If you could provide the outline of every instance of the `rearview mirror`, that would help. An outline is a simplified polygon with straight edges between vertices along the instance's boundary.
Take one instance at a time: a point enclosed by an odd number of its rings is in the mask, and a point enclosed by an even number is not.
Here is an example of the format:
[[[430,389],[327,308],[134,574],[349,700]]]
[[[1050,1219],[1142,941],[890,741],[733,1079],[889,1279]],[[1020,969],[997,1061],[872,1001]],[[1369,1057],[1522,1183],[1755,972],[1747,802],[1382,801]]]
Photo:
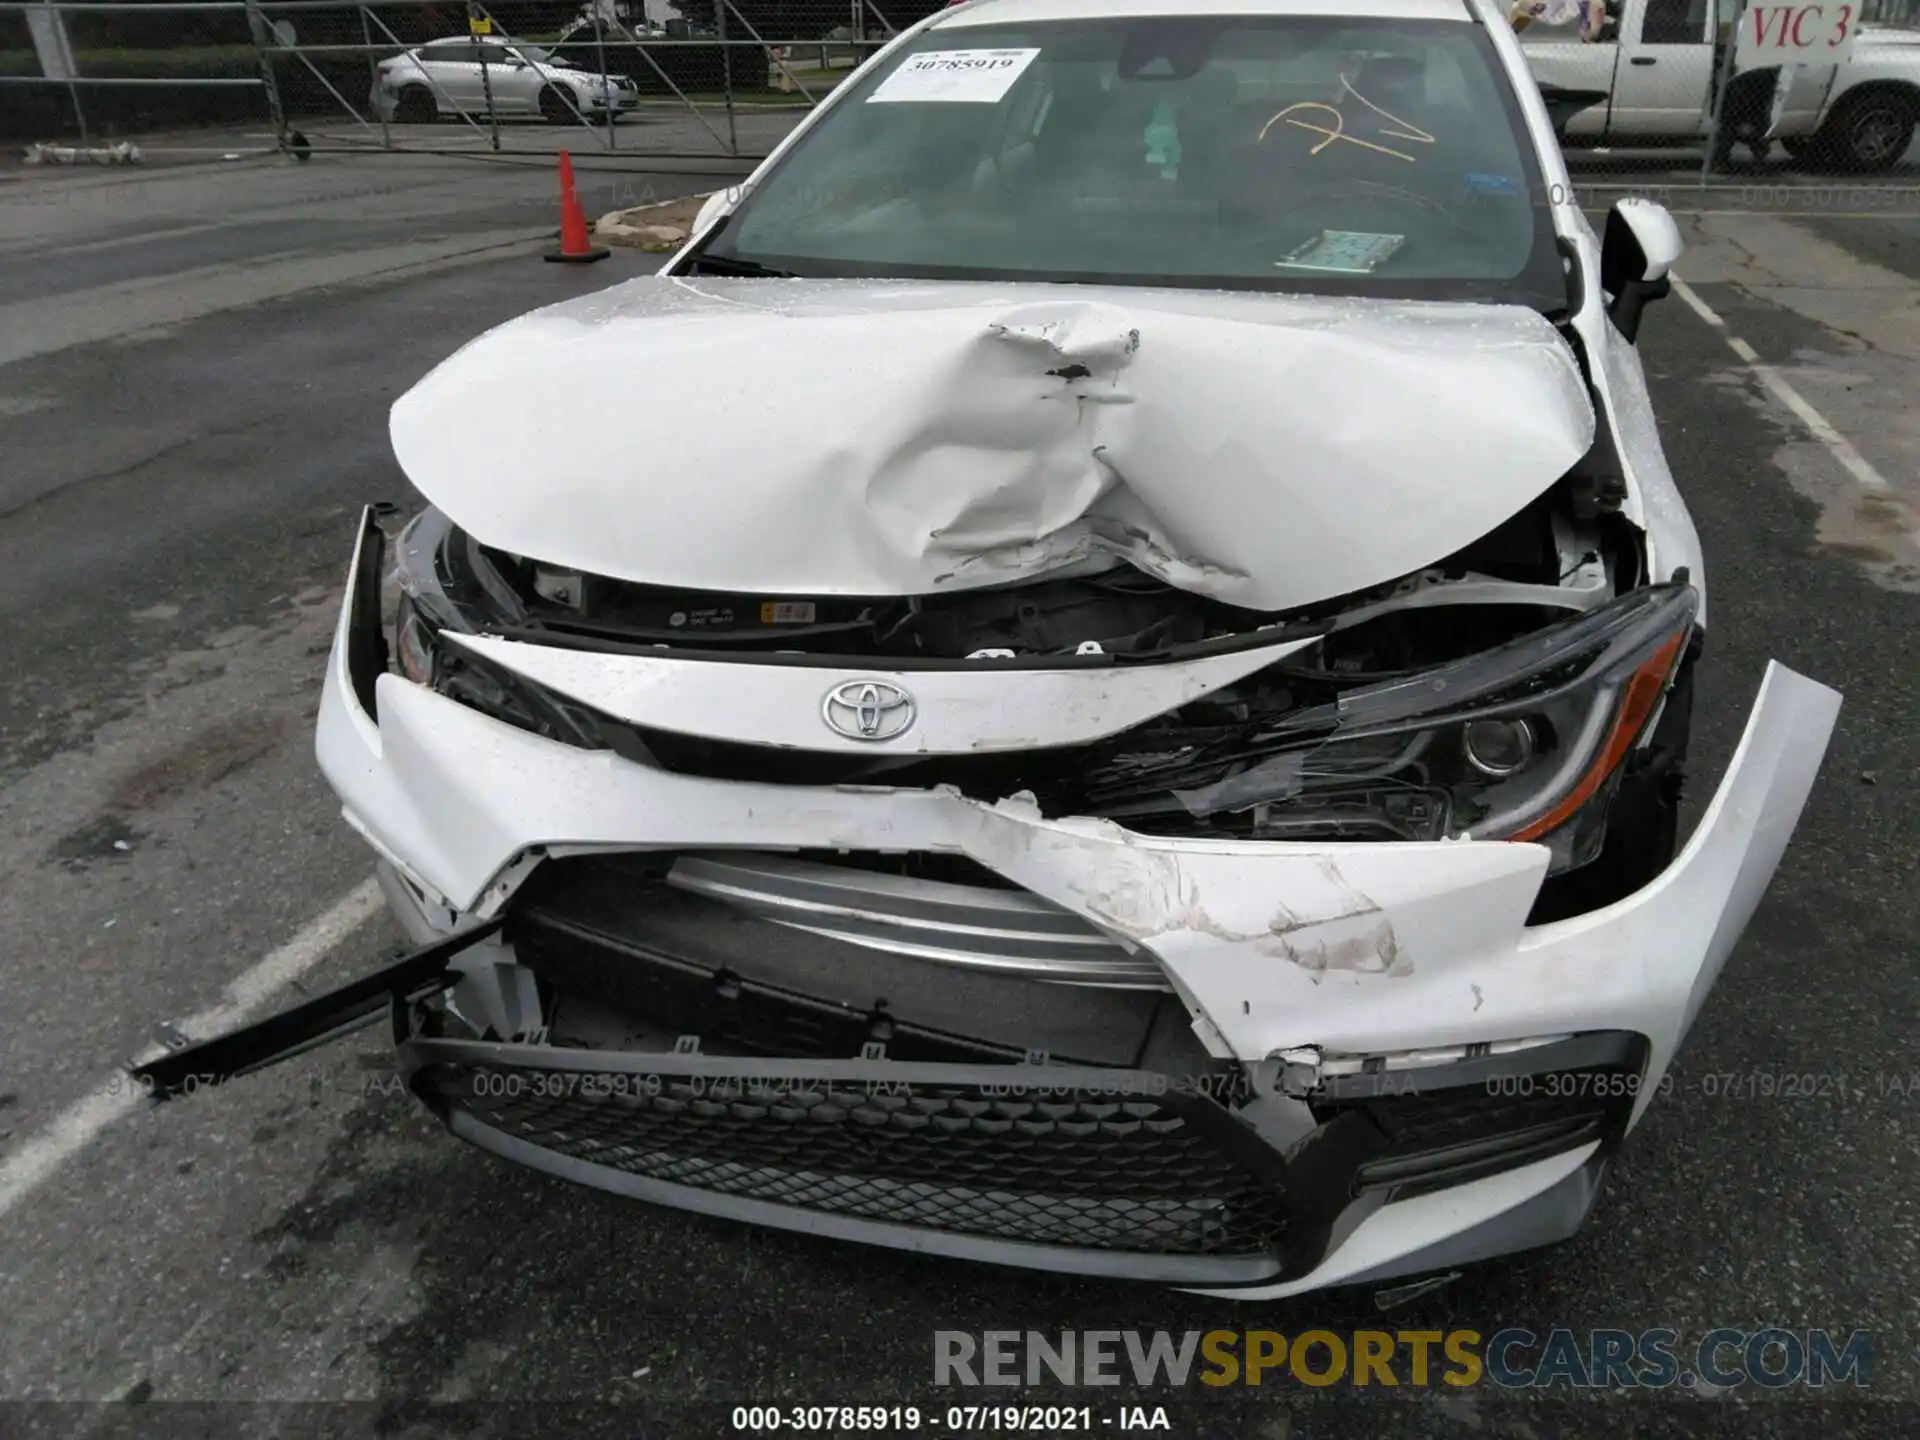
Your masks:
[[[1629,198],[1618,201],[1609,213],[1602,242],[1600,284],[1611,298],[1608,314],[1627,341],[1635,340],[1645,305],[1670,293],[1670,270],[1683,247],[1677,227],[1666,207],[1646,199]]]

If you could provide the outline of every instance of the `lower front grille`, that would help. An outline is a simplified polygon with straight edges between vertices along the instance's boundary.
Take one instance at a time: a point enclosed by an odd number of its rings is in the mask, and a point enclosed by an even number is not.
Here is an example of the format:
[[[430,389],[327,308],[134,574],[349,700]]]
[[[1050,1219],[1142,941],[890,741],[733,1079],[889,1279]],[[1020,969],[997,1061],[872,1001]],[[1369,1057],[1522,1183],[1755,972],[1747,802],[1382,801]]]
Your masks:
[[[412,1085],[423,1100],[548,1154],[648,1180],[805,1211],[997,1241],[1158,1256],[1261,1257],[1277,1255],[1286,1237],[1290,1212],[1276,1157],[1208,1099],[1166,1093],[1166,1077],[1133,1072],[1057,1071],[1042,1067],[962,1067],[855,1062],[783,1076],[738,1059],[657,1057],[675,1068],[553,1071],[554,1056],[571,1053],[583,1065],[605,1064],[611,1056],[546,1050],[526,1066],[491,1063],[463,1042],[416,1041]]]
[[[1647,1062],[1644,1041],[1622,1032],[1596,1032],[1456,1065],[1454,1083],[1420,1089],[1421,1072],[1352,1077],[1342,1084],[1349,1097],[1322,1108],[1327,1119],[1356,1110],[1365,1114],[1380,1137],[1371,1154],[1355,1171],[1353,1192],[1383,1191],[1392,1202],[1412,1198],[1594,1142],[1609,1142],[1623,1133]],[[1373,1098],[1354,1098],[1369,1081],[1381,1087]]]
[[[1161,996],[1052,985],[944,966],[919,966],[963,991],[908,993],[907,1006],[961,1022],[970,986],[1021,987],[1021,1000],[1061,997],[1085,1024],[1047,1017],[1050,1032],[1094,1038],[1118,1027],[1129,1059],[1113,1064],[928,1027],[877,1002],[857,1009],[607,934],[599,868],[549,886],[517,910],[503,932],[551,1005],[540,1043],[449,1037],[461,1012],[434,999],[395,1000],[395,1029],[408,1086],[461,1138],[535,1169],[639,1199],[773,1226],[921,1251],[1091,1274],[1224,1286],[1312,1274],[1365,1207],[1390,1206],[1577,1149],[1600,1155],[1622,1135],[1646,1064],[1646,1039],[1630,1032],[1598,1032],[1465,1047],[1453,1058],[1408,1065],[1408,1055],[1342,1056],[1302,1094],[1271,1090],[1255,1073],[1155,1039]],[[715,905],[654,881],[643,918],[656,939],[697,953],[714,940],[745,968],[774,962],[726,931],[765,924],[741,915],[713,934],[674,911]],[[788,956],[807,934],[780,941],[783,980],[820,979],[873,952]]]

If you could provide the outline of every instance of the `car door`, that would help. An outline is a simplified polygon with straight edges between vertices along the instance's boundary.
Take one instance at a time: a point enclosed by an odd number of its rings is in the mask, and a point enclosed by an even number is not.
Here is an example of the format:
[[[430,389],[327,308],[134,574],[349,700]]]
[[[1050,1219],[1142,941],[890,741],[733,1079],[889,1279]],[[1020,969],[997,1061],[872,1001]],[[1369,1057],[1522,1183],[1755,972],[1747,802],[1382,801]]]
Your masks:
[[[443,106],[449,104],[460,111],[473,111],[482,108],[479,71],[472,43],[463,40],[430,43],[417,52],[420,64],[430,80]]]
[[[484,79],[495,112],[503,115],[533,113],[537,111],[537,97],[540,86],[540,76],[512,46],[499,41],[483,41],[477,46],[477,55],[486,68]]]
[[[1587,41],[1581,38],[1581,18],[1577,6],[1547,5],[1536,15],[1530,16],[1520,34],[1523,51],[1558,131],[1571,136],[1599,136],[1608,130],[1609,100],[1616,82],[1616,63],[1620,46],[1610,37]],[[1629,0],[1628,9],[1636,13],[1645,0]]]
[[[1834,64],[1787,65],[1784,70],[1785,86],[1776,88],[1772,114],[1773,125],[1769,133],[1791,136],[1806,134],[1816,128],[1839,67]],[[1738,22],[1743,0],[1718,0],[1722,25]],[[1745,23],[1750,26],[1755,23],[1750,15]]]
[[[1637,28],[1623,28],[1610,129],[1620,135],[1692,136],[1702,132],[1714,77],[1713,8],[1710,0],[1646,0]]]
[[[1787,85],[1783,104],[1780,97],[1776,96],[1774,125],[1771,133],[1788,136],[1808,134],[1817,127],[1839,67],[1828,64],[1786,67]]]

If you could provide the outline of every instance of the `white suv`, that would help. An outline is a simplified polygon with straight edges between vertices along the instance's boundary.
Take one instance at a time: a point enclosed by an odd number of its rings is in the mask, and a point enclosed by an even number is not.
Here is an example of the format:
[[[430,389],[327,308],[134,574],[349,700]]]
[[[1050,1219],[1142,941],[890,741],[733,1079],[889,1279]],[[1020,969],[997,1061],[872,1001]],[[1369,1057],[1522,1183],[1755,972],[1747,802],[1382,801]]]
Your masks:
[[[600,119],[635,108],[639,97],[636,83],[624,76],[605,77],[549,50],[499,39],[455,37],[432,42],[379,63],[372,98],[373,108],[383,121],[426,122],[442,115],[485,114],[538,117],[555,124]]]

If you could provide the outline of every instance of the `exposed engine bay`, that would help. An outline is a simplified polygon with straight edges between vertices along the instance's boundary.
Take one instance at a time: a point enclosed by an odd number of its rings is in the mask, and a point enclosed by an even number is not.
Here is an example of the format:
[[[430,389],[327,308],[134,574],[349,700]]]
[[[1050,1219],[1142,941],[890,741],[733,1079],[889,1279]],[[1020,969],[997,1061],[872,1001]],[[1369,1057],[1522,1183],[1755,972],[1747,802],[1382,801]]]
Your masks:
[[[1574,520],[1568,500],[1550,493],[1459,553],[1390,586],[1279,616],[1241,609],[1168,584],[1123,563],[1105,559],[1077,576],[906,598],[729,594],[650,586],[564,571],[463,539],[443,557],[451,575],[463,569],[490,602],[490,619],[555,637],[735,650],[952,660],[1096,654],[1148,658],[1288,620],[1333,618],[1343,639],[1329,651],[1327,669],[1355,676],[1444,661],[1487,648],[1565,610],[1584,610],[1613,596],[1613,574],[1625,566],[1625,589],[1636,583],[1639,560],[1632,534],[1616,534],[1610,548],[1597,519]],[[1536,612],[1469,619],[1456,606]],[[1411,618],[1436,606],[1451,612],[1438,623]],[[1392,614],[1392,624],[1369,623]]]
[[[1465,834],[1539,839],[1553,847],[1556,875],[1588,865],[1605,845],[1608,807],[1626,772],[1646,769],[1647,751],[1628,756],[1681,662],[1678,642],[1659,651],[1659,674],[1620,736],[1616,676],[1583,670],[1581,660],[1612,657],[1620,635],[1661,642],[1688,630],[1694,606],[1685,584],[1646,588],[1640,534],[1569,480],[1463,550],[1394,583],[1285,614],[1256,613],[1188,592],[1109,557],[1023,583],[903,598],[732,594],[652,586],[567,570],[484,546],[431,510],[401,539],[402,611],[394,634],[402,673],[482,712],[552,737],[687,774],[798,785],[952,786],[979,800],[1029,794],[1047,815],[1109,817],[1140,833],[1268,839],[1436,840]],[[1010,668],[1041,663],[1145,666],[1285,632],[1318,637],[1295,656],[1095,743],[990,754],[839,753],[747,744],[636,726],[572,702],[436,637],[444,629],[596,651],[700,654],[719,663],[805,655],[844,665]],[[1661,810],[1670,809],[1678,755],[1658,755]],[[1606,767],[1593,789],[1580,788],[1596,762]]]

